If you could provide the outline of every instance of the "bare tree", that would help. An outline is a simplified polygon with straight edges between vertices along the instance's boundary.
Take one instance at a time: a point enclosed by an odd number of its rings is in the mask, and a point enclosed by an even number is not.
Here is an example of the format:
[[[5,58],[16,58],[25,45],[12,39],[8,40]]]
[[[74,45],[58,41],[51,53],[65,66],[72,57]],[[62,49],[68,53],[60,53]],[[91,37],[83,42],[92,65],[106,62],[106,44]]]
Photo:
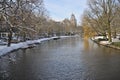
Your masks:
[[[6,22],[8,30],[9,30],[8,39],[8,45],[9,47],[12,39],[12,31],[13,33],[12,27],[13,27],[15,26],[11,23],[10,18],[10,17],[14,17],[15,16],[15,12],[17,8],[15,8],[16,6],[15,2],[17,1],[9,0],[1,0],[0,3],[0,13],[2,17],[3,17],[5,22]]]
[[[109,42],[113,41],[112,40],[111,35],[111,24],[113,20],[115,17],[114,15],[116,15],[116,11],[118,7],[117,4],[119,3],[115,0],[88,0],[89,9],[88,10],[88,14],[89,20],[92,22],[89,22],[93,25],[95,25],[94,28],[97,28],[98,31],[104,33],[108,33]],[[97,25],[94,24],[95,22],[96,24]]]
[[[46,9],[44,7],[43,0],[1,0],[0,3],[0,17],[1,15],[4,20],[4,23],[5,21],[7,25],[7,29],[9,29],[8,41],[8,45],[9,47],[11,43],[13,30],[12,29],[13,27],[17,27],[18,28],[20,32],[19,32],[22,37],[23,37],[24,40],[24,42],[27,36],[34,37],[38,32],[36,31],[36,27],[40,27],[37,24],[41,22],[38,22],[38,18],[39,17],[40,20],[42,18],[40,18],[41,16],[37,16],[39,15],[38,14],[43,16],[41,17],[45,17],[46,15],[45,13]],[[33,34],[34,33],[36,34]]]

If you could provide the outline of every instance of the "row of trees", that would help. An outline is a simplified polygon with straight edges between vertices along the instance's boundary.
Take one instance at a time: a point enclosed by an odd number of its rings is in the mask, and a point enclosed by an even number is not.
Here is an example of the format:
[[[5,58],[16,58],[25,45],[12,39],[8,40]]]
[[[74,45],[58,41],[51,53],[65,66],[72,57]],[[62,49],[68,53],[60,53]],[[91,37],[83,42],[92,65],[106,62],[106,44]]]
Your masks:
[[[114,36],[115,37],[117,33],[120,33],[120,22],[119,24],[120,18],[120,1],[118,0],[88,0],[88,9],[84,12],[82,24],[85,31],[84,34],[85,32],[85,36],[88,35],[93,35],[98,34],[108,36],[109,42],[112,42],[112,36]]]
[[[25,40],[27,35],[32,36],[33,34],[37,34],[37,30],[39,30],[38,27],[38,25],[42,23],[43,20],[46,20],[47,15],[46,14],[46,8],[45,10],[43,0],[1,0],[0,3],[0,22],[1,24],[0,29],[6,28],[9,33],[8,36],[8,45],[9,47],[12,39],[13,28],[17,28],[19,30],[18,35],[22,37],[25,42]]]
[[[22,39],[24,42],[28,38],[32,39],[39,38],[42,36],[52,36],[56,34],[57,35],[67,35],[75,33],[79,32],[78,31],[77,22],[73,13],[71,16],[71,19],[66,19],[61,22],[57,22],[50,19],[48,15],[48,11],[45,9],[44,2],[43,0],[0,0],[0,32],[4,29],[8,31],[8,46],[10,46],[12,39],[13,32],[15,31],[14,28],[16,29],[17,37],[18,38]]]

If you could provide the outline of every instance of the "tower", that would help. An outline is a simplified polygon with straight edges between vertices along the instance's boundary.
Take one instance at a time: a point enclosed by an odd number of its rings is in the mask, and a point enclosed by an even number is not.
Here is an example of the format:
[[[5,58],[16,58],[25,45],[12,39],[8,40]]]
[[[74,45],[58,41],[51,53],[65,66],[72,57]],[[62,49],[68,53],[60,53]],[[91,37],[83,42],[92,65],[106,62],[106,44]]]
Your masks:
[[[74,14],[72,14],[70,20],[71,23],[73,27],[76,27],[77,25],[77,21]]]

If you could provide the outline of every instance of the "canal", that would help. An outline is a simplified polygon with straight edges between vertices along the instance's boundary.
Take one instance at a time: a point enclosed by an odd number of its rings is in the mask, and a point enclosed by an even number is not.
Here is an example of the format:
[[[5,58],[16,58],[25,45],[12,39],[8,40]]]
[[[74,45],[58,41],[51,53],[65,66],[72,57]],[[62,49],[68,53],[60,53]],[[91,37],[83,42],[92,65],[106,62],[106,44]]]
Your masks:
[[[0,80],[120,80],[120,51],[118,50],[113,49],[100,46],[96,44],[89,40],[83,40],[82,38],[78,37],[74,37],[70,38],[66,38],[57,40],[52,40],[43,42],[35,47],[30,49],[23,50],[19,50],[15,52],[13,52],[6,56],[0,58]]]

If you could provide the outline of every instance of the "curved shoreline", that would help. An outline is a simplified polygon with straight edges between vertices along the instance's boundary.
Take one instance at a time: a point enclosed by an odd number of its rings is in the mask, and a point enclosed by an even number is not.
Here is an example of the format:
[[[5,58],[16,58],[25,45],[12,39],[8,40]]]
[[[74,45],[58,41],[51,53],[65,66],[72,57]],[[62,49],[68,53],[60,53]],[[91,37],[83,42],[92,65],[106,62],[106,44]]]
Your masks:
[[[57,39],[55,38],[59,38],[57,36],[55,37],[46,38],[35,40],[30,40],[25,42],[21,42],[16,44],[11,44],[10,48],[9,46],[8,48],[6,45],[1,47],[0,52],[0,57],[4,56],[12,52],[22,49],[26,49],[31,48],[37,46],[34,44],[40,44],[41,42]],[[71,37],[76,37],[74,36],[60,36],[59,39],[61,39]]]
[[[97,44],[107,47],[115,49],[120,50],[120,47],[115,46],[110,44],[100,44],[100,43],[96,41],[91,39],[91,40]]]

